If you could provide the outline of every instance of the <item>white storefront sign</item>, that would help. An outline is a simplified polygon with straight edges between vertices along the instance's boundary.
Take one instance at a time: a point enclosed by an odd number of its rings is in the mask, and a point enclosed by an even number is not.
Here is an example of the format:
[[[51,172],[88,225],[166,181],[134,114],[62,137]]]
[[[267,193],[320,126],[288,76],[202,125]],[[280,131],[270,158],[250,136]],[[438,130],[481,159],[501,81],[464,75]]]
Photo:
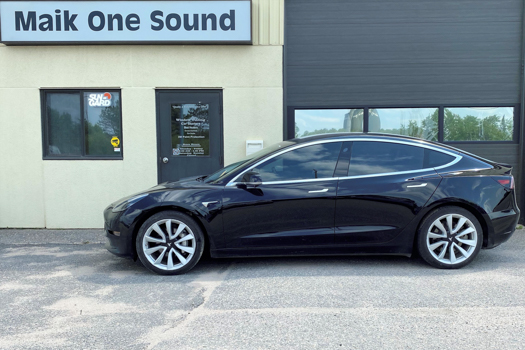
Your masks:
[[[218,43],[251,44],[251,1],[235,1],[0,1],[0,42],[7,44],[53,44],[120,43],[124,44],[139,43]]]

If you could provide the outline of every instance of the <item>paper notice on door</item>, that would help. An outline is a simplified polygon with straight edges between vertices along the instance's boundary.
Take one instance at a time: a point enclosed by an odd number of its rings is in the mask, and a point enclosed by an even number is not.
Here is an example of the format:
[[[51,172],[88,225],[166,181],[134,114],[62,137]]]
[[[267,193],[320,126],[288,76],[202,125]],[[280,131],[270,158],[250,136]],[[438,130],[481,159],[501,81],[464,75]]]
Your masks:
[[[209,147],[210,139],[209,114],[209,104],[171,104],[171,111],[172,135],[171,133],[173,156],[210,156],[210,151]]]

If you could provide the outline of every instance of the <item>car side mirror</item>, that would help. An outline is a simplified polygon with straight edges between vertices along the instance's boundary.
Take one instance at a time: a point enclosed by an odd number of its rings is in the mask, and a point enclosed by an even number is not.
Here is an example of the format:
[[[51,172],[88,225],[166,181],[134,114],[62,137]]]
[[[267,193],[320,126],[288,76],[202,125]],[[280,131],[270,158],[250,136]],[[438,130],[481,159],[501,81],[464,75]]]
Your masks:
[[[243,175],[242,179],[242,183],[248,188],[254,188],[262,184],[261,178],[259,177],[259,173],[255,171],[248,171]]]

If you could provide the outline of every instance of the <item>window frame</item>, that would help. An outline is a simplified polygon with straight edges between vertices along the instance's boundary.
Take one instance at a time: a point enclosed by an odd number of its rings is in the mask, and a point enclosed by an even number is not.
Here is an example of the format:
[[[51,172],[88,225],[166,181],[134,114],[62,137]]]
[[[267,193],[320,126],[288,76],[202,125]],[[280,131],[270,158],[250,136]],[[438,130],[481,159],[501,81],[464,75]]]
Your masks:
[[[295,110],[313,110],[350,109],[364,109],[363,134],[369,133],[369,109],[388,109],[411,108],[438,108],[438,138],[437,142],[452,145],[469,144],[473,145],[478,144],[519,144],[520,140],[519,132],[520,128],[520,104],[497,103],[473,104],[464,103],[460,104],[453,103],[447,104],[439,104],[402,105],[377,105],[373,104],[325,106],[288,106],[286,109],[286,115],[284,136],[284,140],[295,139]],[[445,108],[468,108],[471,107],[514,107],[513,126],[514,127],[512,140],[504,141],[444,141],[444,112]],[[373,133],[377,135],[382,133]],[[404,137],[404,135],[398,135]]]
[[[61,88],[59,89],[47,88],[40,89],[41,101],[41,119],[42,141],[42,159],[46,160],[124,160],[123,146],[122,148],[124,137],[122,115],[122,91],[118,88],[111,88],[67,89]],[[119,93],[120,114],[119,117],[121,129],[120,141],[120,145],[121,150],[119,155],[115,156],[111,156],[103,155],[99,156],[91,155],[86,155],[86,138],[84,98],[83,97],[85,92],[102,92]],[[80,102],[80,109],[81,125],[80,129],[81,145],[81,154],[77,156],[66,155],[68,156],[49,155],[49,125],[47,115],[47,93],[79,94]]]

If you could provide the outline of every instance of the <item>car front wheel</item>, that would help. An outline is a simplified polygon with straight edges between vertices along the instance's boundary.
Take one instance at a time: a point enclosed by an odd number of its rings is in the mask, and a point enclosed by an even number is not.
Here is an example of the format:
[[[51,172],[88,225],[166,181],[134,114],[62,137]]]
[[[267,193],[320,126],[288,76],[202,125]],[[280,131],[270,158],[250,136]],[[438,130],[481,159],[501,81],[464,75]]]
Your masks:
[[[186,215],[175,211],[164,211],[156,214],[146,220],[139,230],[136,241],[136,247],[139,259],[146,268],[156,273],[164,275],[173,275],[186,273],[196,265],[202,255],[204,247],[204,237],[202,231],[193,219]]]
[[[429,214],[423,221],[420,226],[418,234],[418,250],[420,255],[426,262],[435,267],[445,269],[456,269],[467,265],[475,258],[480,251],[483,239],[483,232],[480,223],[473,214],[465,209],[457,207],[448,206],[439,208]]]

